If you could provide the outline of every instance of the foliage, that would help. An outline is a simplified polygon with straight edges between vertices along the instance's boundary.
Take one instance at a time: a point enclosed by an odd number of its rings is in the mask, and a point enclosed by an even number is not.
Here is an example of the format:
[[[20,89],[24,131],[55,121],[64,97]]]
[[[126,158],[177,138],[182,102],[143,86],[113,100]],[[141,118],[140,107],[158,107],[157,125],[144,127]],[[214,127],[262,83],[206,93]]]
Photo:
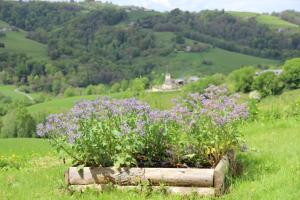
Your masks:
[[[255,68],[253,67],[245,67],[234,71],[229,75],[229,79],[231,79],[234,83],[235,91],[238,92],[242,92],[246,93],[251,91],[252,87],[252,84],[254,80],[255,72]]]
[[[194,93],[203,93],[205,89],[209,87],[211,85],[220,85],[224,83],[226,78],[224,75],[220,74],[214,74],[216,75],[208,76],[202,78],[198,81],[187,84],[183,89],[185,92]]]
[[[202,95],[192,95],[191,99],[184,101],[184,104],[179,104],[169,111],[163,111],[153,110],[146,104],[140,103],[134,99],[124,100],[119,100],[99,99],[95,101],[83,101],[77,104],[66,114],[61,114],[51,115],[47,118],[46,123],[39,124],[37,128],[38,135],[49,137],[58,150],[64,152],[73,159],[74,165],[101,166],[143,166],[150,167],[159,166],[168,167],[189,166],[200,167],[204,165],[214,166],[227,151],[237,148],[240,141],[240,137],[237,127],[241,119],[248,117],[246,106],[237,104],[233,96],[227,96],[226,89],[211,86],[205,91],[206,93]]]
[[[1,129],[1,136],[4,137],[34,137],[35,135],[35,127],[36,125],[34,120],[25,107],[21,105],[18,105],[17,108],[9,112],[3,119],[3,125]]]
[[[272,72],[265,72],[255,78],[255,79],[252,86],[254,90],[256,90],[260,92],[263,98],[269,95],[277,95],[281,93],[284,88],[284,85],[278,76],[277,76]]]
[[[13,155],[8,157],[0,155],[0,171],[3,170],[4,170],[13,169],[11,168],[19,169],[22,165],[21,159],[19,158],[14,154]]]
[[[296,58],[286,61],[283,67],[284,72],[283,70],[282,78],[288,88],[293,89],[295,89],[300,88],[300,58]]]

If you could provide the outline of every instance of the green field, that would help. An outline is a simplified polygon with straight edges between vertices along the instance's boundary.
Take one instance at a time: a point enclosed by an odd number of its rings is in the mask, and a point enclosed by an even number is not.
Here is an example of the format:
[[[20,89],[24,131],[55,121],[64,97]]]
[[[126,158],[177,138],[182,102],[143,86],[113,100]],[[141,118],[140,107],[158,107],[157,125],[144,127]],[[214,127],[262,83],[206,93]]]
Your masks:
[[[15,92],[16,87],[11,85],[0,85],[0,93],[1,93],[5,96],[9,97],[13,100],[29,100],[25,96],[19,93]]]
[[[159,67],[155,69],[157,73],[165,73],[167,69],[171,72],[173,76],[177,77],[181,77],[195,74],[199,75],[219,73],[223,73],[227,74],[234,70],[239,68],[242,66],[247,66],[251,65],[254,66],[259,65],[264,65],[271,66],[276,65],[280,62],[274,60],[266,59],[247,55],[228,51],[217,48],[212,48],[208,52],[198,53],[191,53],[183,52],[173,53],[165,57],[159,56],[153,56],[146,58],[136,60],[137,63],[149,62],[156,63]],[[204,60],[209,60],[213,62],[212,65],[206,65],[201,62]]]
[[[252,56],[234,52],[212,47],[208,51],[200,52],[184,52],[182,51],[174,52],[166,56],[150,56],[141,58],[137,58],[134,62],[141,65],[148,62],[154,63],[158,66],[155,70],[156,73],[165,73],[167,69],[171,72],[174,77],[180,77],[194,75],[202,75],[218,73],[222,73],[226,74],[242,66],[273,65],[278,65],[279,61]],[[175,36],[175,34],[170,32],[156,32],[155,35],[157,39],[155,44],[158,46],[168,46],[173,43],[171,41]],[[188,39],[185,39],[186,45],[190,45],[196,41]],[[203,60],[207,60],[212,61],[212,65],[208,65],[202,64]],[[171,49],[174,47],[170,47]]]
[[[17,31],[10,31],[6,32],[6,37],[0,39],[0,42],[2,42],[5,44],[5,48],[0,48],[0,52],[1,52],[24,53],[34,58],[34,59],[43,60],[48,60],[49,58],[47,55],[47,49],[46,45],[37,42],[26,38],[26,32],[22,30]],[[5,22],[1,21],[0,22],[0,27],[6,27],[8,26]]]
[[[280,17],[269,15],[256,13],[250,12],[245,12],[229,11],[231,12],[228,12],[234,16],[239,17],[246,20],[250,18],[255,17],[257,21],[259,23],[267,25],[272,28],[287,28],[300,31],[300,26],[297,25],[281,19]]]
[[[28,111],[31,113],[37,113],[41,111],[51,113],[57,113],[64,112],[70,109],[77,102],[83,99],[94,100],[98,97],[102,96],[100,95],[89,95],[87,96],[78,96],[66,98],[58,98],[42,103],[33,105],[28,107]],[[144,95],[137,98],[148,103],[151,107],[159,109],[167,109],[172,107],[173,106],[172,99],[178,97],[179,97],[180,92],[168,92],[164,93],[147,93]],[[120,93],[116,93],[118,94],[101,95],[104,96],[108,96],[114,98],[129,98]]]
[[[238,156],[239,163],[243,164],[243,174],[233,179],[229,193],[219,199],[227,200],[240,199],[246,200],[259,199],[267,200],[282,199],[297,199],[300,194],[299,188],[300,186],[299,171],[300,161],[299,134],[300,125],[298,121],[291,119],[287,120],[283,120],[261,123],[251,123],[241,127],[250,149],[248,153],[240,153]],[[0,171],[0,199],[58,199],[125,199],[130,200],[149,199],[153,200],[164,199],[183,199],[176,196],[170,196],[159,194],[148,194],[133,192],[110,191],[102,194],[91,191],[89,192],[72,194],[67,191],[63,181],[63,175],[65,170],[70,164],[62,164],[57,157],[49,156],[41,156],[52,152],[44,140],[30,139],[26,140],[22,139],[10,139],[12,140],[0,139],[0,154],[6,154],[13,153],[18,156],[22,156],[35,152],[39,155],[34,155],[28,160],[26,165],[19,170]],[[202,199],[194,197],[190,199]]]
[[[242,199],[245,200],[260,199],[264,200],[285,199],[297,199],[300,194],[299,188],[300,184],[299,174],[300,168],[300,150],[299,145],[300,131],[300,126],[299,119],[290,118],[282,119],[251,122],[241,125],[240,129],[249,148],[248,152],[239,153],[237,157],[239,165],[243,166],[241,174],[230,180],[231,185],[227,194],[220,198],[215,199],[234,200]],[[24,162],[19,170],[14,169],[0,170],[0,199],[76,199],[124,199],[131,200],[148,199],[152,200],[169,199],[175,199],[182,200],[182,197],[154,193],[152,194],[135,192],[117,191],[114,190],[102,193],[98,193],[94,191],[88,191],[84,193],[75,193],[71,194],[66,188],[63,176],[64,172],[70,163],[65,164],[53,153],[54,149],[52,149],[46,140],[38,139],[0,139],[0,155],[5,156],[15,155]],[[273,107],[277,107],[283,111],[291,105],[293,101],[299,98],[300,90],[284,92],[281,96],[273,96],[265,98],[259,103],[259,107],[265,110]],[[74,97],[55,100],[29,107],[29,111],[38,111],[48,108],[52,111],[59,112],[66,110],[72,106],[74,102],[82,98],[94,99],[97,96],[83,96],[81,97]],[[171,99],[179,96],[180,92],[172,92],[168,93],[147,93],[139,99],[149,102],[155,107],[167,108],[172,106]],[[124,93],[109,95],[115,98],[119,98],[124,97]],[[202,199],[204,198],[192,197],[190,199]]]
[[[23,139],[19,138],[17,139],[14,138],[10,139],[1,139],[0,142],[0,155],[9,155],[7,156],[14,154],[20,156],[27,156],[34,155],[43,156],[48,154],[52,152],[53,150],[47,140],[38,139],[22,138]]]

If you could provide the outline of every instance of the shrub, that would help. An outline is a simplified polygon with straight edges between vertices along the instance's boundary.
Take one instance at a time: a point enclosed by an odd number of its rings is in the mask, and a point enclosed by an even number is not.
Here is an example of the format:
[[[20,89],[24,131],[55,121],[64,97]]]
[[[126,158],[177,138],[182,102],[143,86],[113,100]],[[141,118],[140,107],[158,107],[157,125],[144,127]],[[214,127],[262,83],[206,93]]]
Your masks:
[[[6,157],[1,155],[0,156],[0,170],[7,170],[11,168],[19,169],[22,166],[23,162],[22,160],[15,155],[14,154],[11,156]]]
[[[263,98],[269,95],[276,95],[281,93],[284,88],[284,85],[282,81],[272,72],[267,72],[265,73],[264,73],[255,78],[255,79],[252,86],[255,90],[259,91]]]
[[[18,105],[16,109],[10,112],[4,117],[2,122],[3,124],[1,130],[1,136],[4,137],[33,137],[35,136],[36,124],[32,116],[30,115],[25,107],[21,105]]]
[[[212,65],[214,63],[210,60],[208,60],[204,59],[202,62],[202,64],[207,65]]]
[[[122,100],[112,100],[104,98],[93,101],[82,101],[78,103],[66,114],[50,115],[44,123],[38,125],[37,132],[40,137],[48,136],[57,150],[65,153],[73,159],[74,165],[99,166],[105,167],[110,166],[171,167],[189,166],[190,167],[213,166],[218,162],[225,153],[238,147],[240,140],[240,135],[237,129],[240,120],[247,117],[247,111],[246,106],[237,104],[235,96],[228,96],[226,89],[211,86],[203,95],[196,94],[191,95],[181,103],[177,104],[172,110],[164,111],[152,110],[149,105],[139,102],[134,99]]]
[[[255,72],[255,68],[253,67],[245,67],[234,71],[229,75],[229,79],[234,82],[235,91],[240,92],[250,92],[252,88],[252,84],[254,80]]]
[[[294,59],[293,59],[286,61],[283,67],[283,71],[284,69],[282,76],[282,80],[284,81],[288,88],[293,89],[300,88],[300,58],[296,58]]]
[[[205,77],[200,79],[199,81],[187,84],[183,89],[185,92],[192,93],[203,93],[205,89],[209,87],[211,85],[220,85],[224,83],[225,81],[225,76],[221,74],[216,74],[211,76],[207,76]]]

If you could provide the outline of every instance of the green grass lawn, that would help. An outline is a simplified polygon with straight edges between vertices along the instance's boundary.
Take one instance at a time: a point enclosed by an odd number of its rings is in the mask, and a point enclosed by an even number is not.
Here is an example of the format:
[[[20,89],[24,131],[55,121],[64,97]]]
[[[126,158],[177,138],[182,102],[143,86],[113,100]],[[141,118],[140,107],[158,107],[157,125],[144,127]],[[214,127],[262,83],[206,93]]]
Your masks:
[[[238,161],[243,164],[243,173],[232,180],[229,193],[218,199],[231,200],[255,200],[260,199],[264,200],[285,199],[298,199],[300,192],[300,167],[300,150],[299,145],[300,131],[300,122],[294,119],[281,119],[283,120],[273,121],[263,123],[257,122],[246,124],[241,129],[244,134],[250,150],[246,153],[238,153]],[[91,191],[72,194],[67,191],[63,181],[63,173],[70,164],[63,164],[58,158],[51,156],[42,156],[44,153],[32,157],[24,167],[19,170],[10,169],[7,171],[0,171],[0,199],[58,199],[124,199],[131,200],[148,199],[152,200],[165,199],[189,199],[188,197],[181,198],[177,196],[164,195],[160,194],[142,194],[135,192],[110,191],[102,194]],[[51,152],[45,140],[30,139],[26,140],[22,139],[14,139],[12,140],[0,139],[0,153],[5,153],[10,150],[18,156],[22,156],[34,152]],[[191,197],[190,199],[201,199],[202,198]]]
[[[17,32],[15,31],[10,31],[6,32],[6,36],[4,38],[0,38],[0,42],[2,42],[5,44],[5,48],[0,48],[0,52],[1,52],[24,53],[38,60],[49,60],[49,58],[47,55],[47,49],[46,45],[37,42],[26,38],[26,32],[22,30],[21,30]],[[1,28],[1,24],[7,24],[1,21],[0,22],[0,26]]]

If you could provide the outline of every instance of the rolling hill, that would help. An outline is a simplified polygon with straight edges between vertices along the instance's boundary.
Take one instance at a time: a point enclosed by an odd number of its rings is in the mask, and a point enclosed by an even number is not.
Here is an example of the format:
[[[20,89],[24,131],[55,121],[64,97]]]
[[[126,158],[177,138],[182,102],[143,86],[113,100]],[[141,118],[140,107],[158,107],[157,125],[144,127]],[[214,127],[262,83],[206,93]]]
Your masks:
[[[49,60],[49,58],[47,55],[47,46],[45,45],[30,39],[26,38],[26,32],[20,29],[18,31],[14,31],[10,30],[6,31],[6,36],[2,38],[0,38],[0,42],[4,43],[5,44],[5,48],[0,48],[0,52],[22,53],[26,54],[31,57],[38,60]],[[0,28],[10,28],[10,26],[6,23],[0,20]]]
[[[241,19],[247,20],[251,18],[255,18],[259,24],[260,23],[269,26],[270,28],[277,29],[291,29],[289,30],[300,32],[300,26],[294,23],[292,23],[283,19],[278,16],[271,15],[265,14],[256,13],[252,12],[243,12],[233,11],[229,11],[228,13],[236,17],[243,18]]]

